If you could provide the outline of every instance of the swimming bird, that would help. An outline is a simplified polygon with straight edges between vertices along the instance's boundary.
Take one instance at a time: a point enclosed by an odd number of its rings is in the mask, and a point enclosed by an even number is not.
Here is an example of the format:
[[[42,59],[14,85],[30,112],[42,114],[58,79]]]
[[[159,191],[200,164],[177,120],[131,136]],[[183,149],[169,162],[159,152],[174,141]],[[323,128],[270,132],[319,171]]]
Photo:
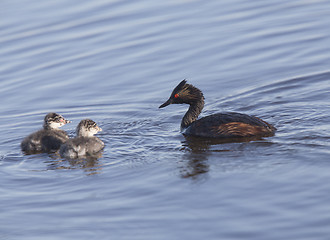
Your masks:
[[[276,130],[272,125],[257,117],[235,112],[227,112],[214,114],[198,119],[197,119],[204,106],[204,97],[202,91],[183,80],[175,87],[169,99],[158,108],[163,108],[171,104],[188,104],[190,105],[188,110],[181,121],[181,131],[184,135],[211,138],[229,138],[252,137],[262,137],[273,136]]]
[[[28,154],[43,152],[50,152],[58,150],[63,143],[69,138],[66,132],[57,128],[60,127],[72,121],[67,120],[62,116],[56,113],[49,113],[44,117],[43,129],[33,133],[26,137],[21,143],[21,149]]]
[[[85,120],[81,120],[76,129],[77,136],[73,139],[69,139],[67,142],[62,145],[59,151],[61,157],[66,158],[75,158],[88,156],[92,156],[97,153],[101,151],[104,147],[104,143],[98,138],[93,135],[103,130],[92,120],[88,119],[83,119]]]

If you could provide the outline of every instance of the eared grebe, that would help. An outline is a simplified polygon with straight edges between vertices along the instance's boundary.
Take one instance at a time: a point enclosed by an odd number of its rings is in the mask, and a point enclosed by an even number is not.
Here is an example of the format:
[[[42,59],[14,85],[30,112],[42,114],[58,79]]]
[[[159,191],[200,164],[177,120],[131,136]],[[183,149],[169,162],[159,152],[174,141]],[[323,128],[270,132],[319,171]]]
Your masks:
[[[29,154],[33,153],[44,152],[49,152],[58,150],[63,143],[69,138],[66,132],[57,128],[60,127],[72,121],[67,120],[62,116],[56,113],[50,113],[45,116],[44,120],[43,129],[29,135],[21,142],[21,146],[22,150]]]
[[[265,137],[274,135],[276,128],[259,118],[240,113],[228,112],[215,114],[196,120],[204,106],[204,97],[202,92],[197,88],[192,85],[186,83],[186,80],[182,80],[173,91],[169,99],[163,104],[159,108],[165,107],[171,104],[189,104],[190,106],[183,118],[181,124],[181,130],[184,135],[215,138],[222,138],[251,137]]]
[[[84,119],[86,120],[81,120],[76,129],[77,138],[70,139],[65,143],[61,147],[59,152],[60,152],[61,157],[68,158],[76,158],[86,156],[92,156],[97,153],[101,151],[104,147],[104,143],[98,138],[93,135],[97,133],[102,130],[94,121],[89,119]]]

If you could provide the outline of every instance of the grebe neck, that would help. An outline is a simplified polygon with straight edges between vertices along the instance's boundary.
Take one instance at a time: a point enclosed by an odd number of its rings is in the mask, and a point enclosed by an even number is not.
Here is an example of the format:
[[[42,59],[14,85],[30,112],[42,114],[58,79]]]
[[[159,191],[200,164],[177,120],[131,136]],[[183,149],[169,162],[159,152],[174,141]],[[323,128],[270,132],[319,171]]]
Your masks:
[[[54,129],[51,125],[44,123],[43,125],[43,129],[46,130],[53,130]]]
[[[188,127],[197,119],[202,110],[204,106],[204,97],[202,96],[201,98],[195,101],[190,103],[190,106],[188,110],[184,116],[181,122],[181,130],[182,130]]]

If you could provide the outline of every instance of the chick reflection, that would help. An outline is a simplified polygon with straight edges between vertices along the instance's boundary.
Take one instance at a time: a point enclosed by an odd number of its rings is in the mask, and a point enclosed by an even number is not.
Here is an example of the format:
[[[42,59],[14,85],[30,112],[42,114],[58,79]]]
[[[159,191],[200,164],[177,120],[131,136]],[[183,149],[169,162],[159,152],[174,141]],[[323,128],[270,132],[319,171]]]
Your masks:
[[[55,160],[48,165],[48,169],[50,170],[67,169],[72,169],[70,170],[77,169],[81,169],[83,170],[89,175],[97,174],[101,172],[103,166],[98,159],[102,157],[102,153],[100,152],[92,156],[88,156],[83,158],[67,159],[60,158],[58,155],[54,155],[51,157]]]
[[[101,157],[102,157],[102,153],[98,153],[98,154],[92,157],[92,156],[87,157],[84,159],[69,159],[67,160],[71,167],[72,168],[77,168],[82,169],[90,175],[100,173],[102,169],[102,165],[100,163],[98,159]]]

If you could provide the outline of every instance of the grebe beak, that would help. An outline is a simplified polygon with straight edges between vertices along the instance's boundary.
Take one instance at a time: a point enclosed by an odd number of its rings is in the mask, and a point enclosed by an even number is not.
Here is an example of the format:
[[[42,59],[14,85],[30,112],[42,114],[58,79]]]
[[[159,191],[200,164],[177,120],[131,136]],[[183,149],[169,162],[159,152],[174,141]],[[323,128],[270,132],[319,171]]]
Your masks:
[[[65,118],[64,122],[65,124],[70,123],[73,121],[67,120]]]
[[[160,106],[159,107],[159,108],[163,108],[171,104],[172,104],[172,99],[171,98],[169,99],[164,103]]]

